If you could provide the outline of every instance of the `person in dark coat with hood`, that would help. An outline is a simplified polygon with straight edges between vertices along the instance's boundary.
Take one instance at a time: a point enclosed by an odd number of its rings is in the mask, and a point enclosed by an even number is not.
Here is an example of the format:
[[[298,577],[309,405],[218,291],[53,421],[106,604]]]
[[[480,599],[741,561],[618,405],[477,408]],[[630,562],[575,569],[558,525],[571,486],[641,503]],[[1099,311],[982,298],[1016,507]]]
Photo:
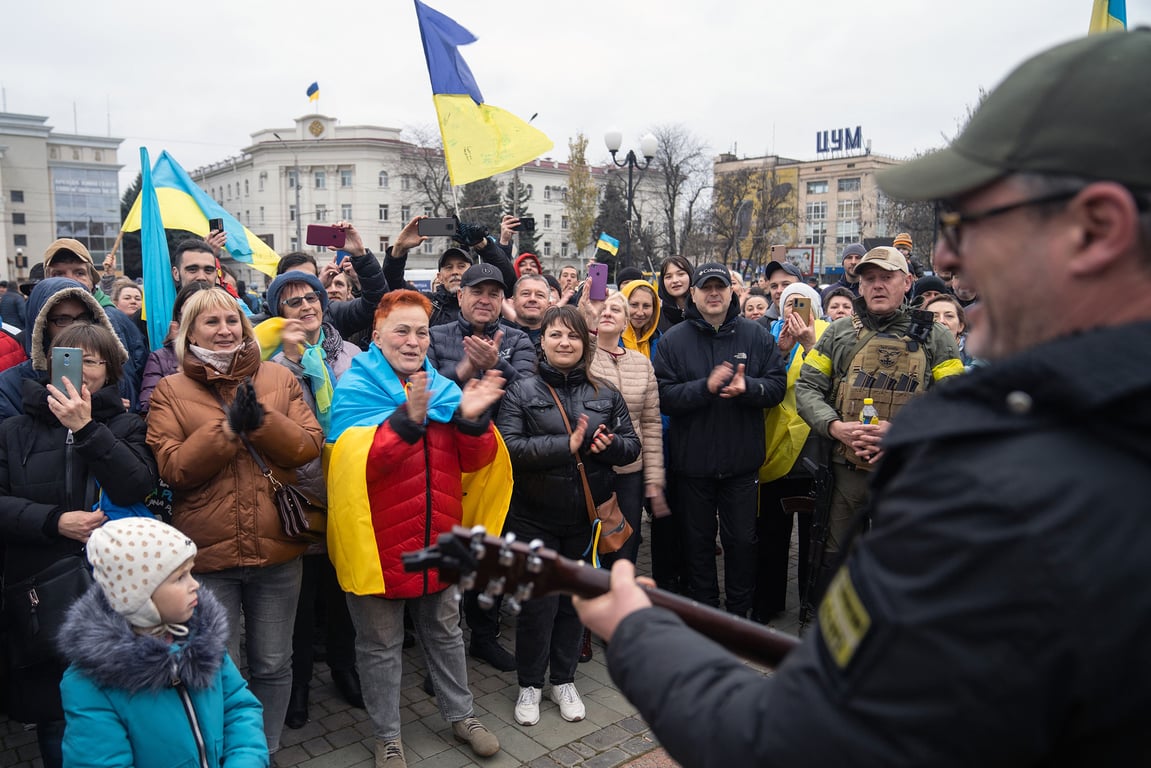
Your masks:
[[[141,501],[156,487],[156,462],[145,442],[145,426],[140,416],[126,412],[116,385],[127,353],[113,333],[102,325],[74,324],[55,337],[54,346],[81,348],[83,355],[81,392],[66,382],[67,393],[34,379],[23,379],[22,413],[0,423],[0,535],[7,544],[4,580],[8,586],[29,578],[64,558],[79,557],[90,534],[107,519],[102,507],[93,508],[105,498],[122,507]],[[14,720],[35,724],[45,767],[61,766],[60,749],[64,717],[58,689],[65,664],[57,657],[13,668],[7,712]],[[10,634],[8,652],[20,655],[30,649],[12,647],[16,635]]]
[[[681,256],[670,256],[661,263],[658,278],[658,296],[660,304],[660,315],[658,323],[658,330],[662,334],[684,319],[686,309],[691,300],[690,291],[694,269],[688,260]]]

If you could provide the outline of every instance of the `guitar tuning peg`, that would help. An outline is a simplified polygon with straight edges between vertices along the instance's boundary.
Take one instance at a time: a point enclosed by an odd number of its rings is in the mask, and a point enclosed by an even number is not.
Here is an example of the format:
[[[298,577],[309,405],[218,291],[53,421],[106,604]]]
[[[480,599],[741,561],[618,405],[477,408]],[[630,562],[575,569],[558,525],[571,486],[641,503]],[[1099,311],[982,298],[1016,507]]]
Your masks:
[[[472,571],[470,572],[460,575],[459,584],[460,591],[469,591],[475,587],[476,577],[476,572]]]
[[[543,568],[543,561],[537,552],[544,547],[544,542],[540,539],[533,539],[528,546],[531,553],[527,560],[526,569],[533,574],[538,574],[542,572]]]
[[[494,606],[495,602],[493,597],[485,592],[479,594],[477,597],[477,603],[479,607],[485,610],[491,610]]]
[[[509,599],[521,604],[532,597],[534,584],[531,582],[526,582],[519,585],[516,590],[514,596]]]
[[[472,539],[479,537],[481,538],[486,535],[487,532],[485,527],[481,525],[476,525],[471,528]]]
[[[522,610],[522,604],[514,596],[505,598],[504,604],[513,616],[518,616]]]
[[[490,580],[485,588],[484,593],[494,597],[504,593],[505,585],[506,581],[505,577],[501,576]]]
[[[505,539],[498,556],[498,562],[501,567],[508,568],[514,564],[515,560],[515,555],[510,546],[514,541],[514,534],[509,533]]]
[[[507,544],[511,544],[518,540],[513,532],[509,532],[504,536],[504,540]]]

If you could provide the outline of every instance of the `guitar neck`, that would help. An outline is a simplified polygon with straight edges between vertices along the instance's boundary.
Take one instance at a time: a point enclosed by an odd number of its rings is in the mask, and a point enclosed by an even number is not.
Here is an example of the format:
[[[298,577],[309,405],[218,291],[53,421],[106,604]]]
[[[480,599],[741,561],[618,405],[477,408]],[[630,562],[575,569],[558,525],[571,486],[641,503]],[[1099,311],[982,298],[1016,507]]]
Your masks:
[[[800,642],[798,638],[705,605],[676,594],[641,584],[654,605],[671,611],[681,618],[688,626],[749,661],[774,668],[779,665],[787,654]],[[610,590],[610,574],[607,570],[594,568],[584,562],[557,557],[556,574],[549,585],[552,592],[561,592],[585,598],[595,598]]]

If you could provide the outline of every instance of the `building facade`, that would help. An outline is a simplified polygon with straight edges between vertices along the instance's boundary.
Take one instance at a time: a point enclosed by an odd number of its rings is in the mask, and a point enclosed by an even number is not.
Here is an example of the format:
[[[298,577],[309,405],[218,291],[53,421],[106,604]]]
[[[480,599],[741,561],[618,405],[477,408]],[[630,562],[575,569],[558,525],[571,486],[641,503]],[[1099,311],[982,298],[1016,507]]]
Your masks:
[[[29,268],[39,262],[48,245],[59,237],[73,237],[88,246],[97,266],[112,248],[120,226],[119,164],[117,154],[123,139],[58,133],[47,122],[47,117],[0,112],[0,279],[19,280],[27,276]]]
[[[297,118],[292,128],[259,130],[238,156],[191,171],[190,175],[202,189],[280,254],[303,249],[313,249],[321,263],[327,259],[327,249],[305,245],[307,225],[352,220],[368,248],[381,255],[414,215],[451,216],[450,196],[437,202],[446,192],[431,195],[420,185],[421,176],[443,172],[442,158],[402,139],[400,129],[366,125],[343,125],[331,116],[315,114]],[[574,243],[565,206],[569,165],[546,157],[495,177],[503,200],[508,185],[518,183],[528,190],[527,208],[536,221],[536,247],[546,269],[558,271],[563,265],[579,263],[595,249],[590,243]],[[433,268],[447,241],[433,238],[408,258],[410,268]],[[608,169],[592,166],[590,175],[602,191]]]

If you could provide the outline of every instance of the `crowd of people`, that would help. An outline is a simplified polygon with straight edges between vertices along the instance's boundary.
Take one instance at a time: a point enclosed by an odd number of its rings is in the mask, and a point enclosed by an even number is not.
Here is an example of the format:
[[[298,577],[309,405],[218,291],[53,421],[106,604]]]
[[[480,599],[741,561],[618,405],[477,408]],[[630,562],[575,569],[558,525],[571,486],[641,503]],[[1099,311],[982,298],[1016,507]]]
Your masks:
[[[565,721],[585,719],[578,664],[593,655],[592,632],[605,639],[611,674],[675,756],[690,765],[794,764],[1043,764],[1145,754],[1146,692],[1131,685],[1150,664],[1139,631],[1147,611],[1104,642],[1073,629],[1069,614],[1122,615],[1123,584],[1141,583],[1148,528],[1135,507],[1145,472],[1146,367],[1123,365],[1146,333],[1147,308],[1108,301],[1124,284],[1147,281],[1149,168],[1110,157],[1073,131],[1053,132],[1060,166],[1012,165],[995,153],[1018,141],[1017,159],[1044,135],[1009,128],[1035,121],[1009,80],[977,112],[956,147],[883,177],[893,196],[945,200],[931,274],[917,277],[911,236],[900,232],[888,247],[845,246],[840,280],[819,290],[793,263],[774,261],[749,280],[722,265],[668,257],[650,282],[637,270],[619,270],[617,289],[597,298],[572,266],[551,277],[533,253],[512,258],[516,217],[504,216],[498,238],[467,225],[440,255],[435,289],[421,293],[405,282],[406,255],[425,241],[414,218],[382,259],[367,250],[351,222],[341,221],[347,258],[321,267],[311,253],[288,254],[256,307],[228,285],[216,255],[221,233],[177,246],[170,265],[178,292],[167,338],[148,354],[138,283],[98,271],[83,244],[65,239],[51,244],[18,324],[4,321],[21,354],[0,375],[0,502],[9,716],[34,726],[45,767],[100,765],[112,751],[130,764],[157,766],[159,749],[202,764],[267,766],[283,731],[307,723],[315,643],[322,642],[340,695],[371,716],[377,768],[406,766],[399,702],[404,648],[418,642],[427,661],[424,685],[456,738],[484,758],[500,751],[499,739],[475,713],[466,655],[517,676],[513,719],[524,728],[540,724],[547,697]],[[594,510],[614,497],[633,534],[602,561],[613,568],[611,593],[591,601],[550,595],[517,605],[514,652],[499,642],[501,599],[444,581],[436,572],[406,572],[400,557],[460,523],[539,542],[572,559],[598,550]],[[798,520],[800,602],[819,622],[771,680],[651,605],[633,576],[643,530],[649,531],[655,584],[736,616],[767,624],[787,607],[790,544]],[[1069,67],[1106,72],[1116,59],[1151,63],[1145,31],[1053,48],[1011,77],[1087,100],[1084,86],[1049,75]],[[282,488],[326,512],[326,529],[305,536],[284,526]],[[1027,290],[989,219],[995,222],[1047,271],[1039,289]],[[1118,100],[1104,121],[1074,110],[1081,134],[1141,118]],[[989,711],[957,732],[950,721],[955,702],[982,702]],[[66,611],[28,595],[75,588]],[[1091,489],[1078,488],[1071,456],[1090,470]],[[56,645],[35,635],[59,620]]]

